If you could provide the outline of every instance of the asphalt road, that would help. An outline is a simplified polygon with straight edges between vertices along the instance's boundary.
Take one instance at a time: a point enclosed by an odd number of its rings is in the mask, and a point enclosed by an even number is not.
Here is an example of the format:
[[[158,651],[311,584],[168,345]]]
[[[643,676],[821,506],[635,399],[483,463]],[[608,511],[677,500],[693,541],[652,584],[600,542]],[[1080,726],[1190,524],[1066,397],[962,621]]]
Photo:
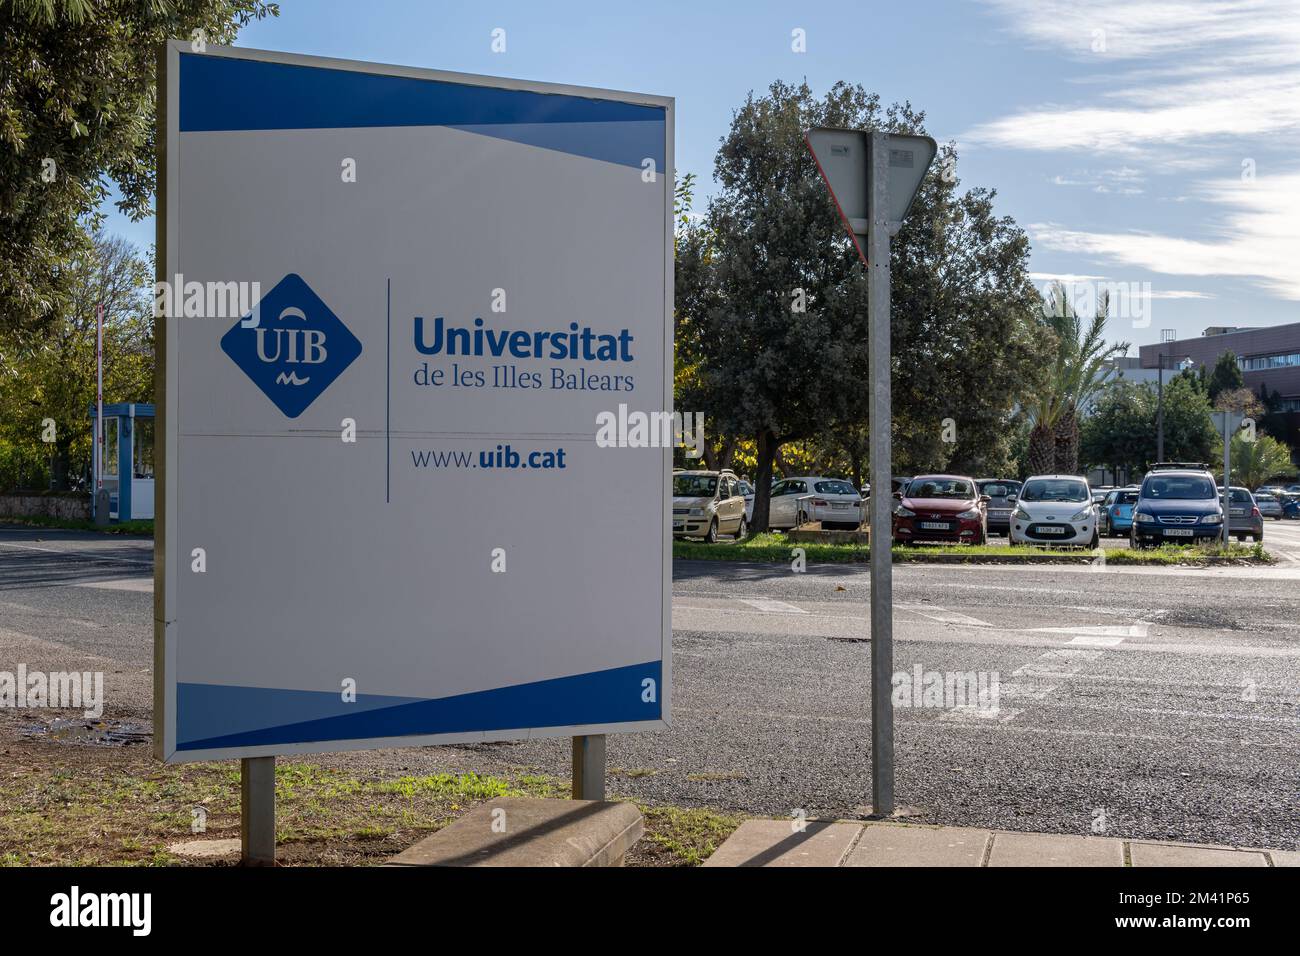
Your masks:
[[[971,708],[909,706],[896,709],[898,801],[917,819],[937,823],[1296,849],[1300,834],[1300,523],[1268,522],[1265,542],[1279,557],[1275,568],[1169,569],[896,565],[895,671],[995,673],[1000,693],[996,713]],[[868,586],[865,568],[813,565],[800,575],[783,566],[677,562],[673,585],[673,728],[667,732],[609,738],[610,790],[649,800],[779,815],[802,809],[813,815],[853,816],[866,812],[870,797]],[[111,717],[147,721],[150,713],[151,541],[0,527],[0,667],[105,669]],[[566,777],[568,740],[536,740],[474,747],[407,749],[324,758],[328,762],[427,770],[529,768]],[[19,733],[31,714],[0,714],[0,735]]]

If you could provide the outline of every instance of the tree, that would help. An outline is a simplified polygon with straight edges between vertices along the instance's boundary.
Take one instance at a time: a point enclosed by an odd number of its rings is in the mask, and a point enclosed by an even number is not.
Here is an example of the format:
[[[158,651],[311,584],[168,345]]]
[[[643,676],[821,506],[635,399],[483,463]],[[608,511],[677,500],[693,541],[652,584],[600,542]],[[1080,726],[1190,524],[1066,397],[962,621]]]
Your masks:
[[[1213,403],[1221,393],[1236,391],[1244,388],[1244,377],[1236,356],[1232,351],[1226,351],[1220,355],[1208,379],[1207,385],[1209,398]]]
[[[924,116],[905,104],[882,109],[878,96],[840,82],[818,100],[807,86],[776,83],[761,98],[751,94],[735,115],[715,161],[715,177],[722,187],[703,220],[678,242],[678,331],[699,374],[678,393],[684,407],[704,408],[723,433],[752,435],[756,444],[754,530],[767,527],[769,480],[782,445],[823,438],[829,429],[860,427],[867,421],[867,277],[803,140],[804,130],[817,125],[922,133]],[[957,436],[972,461],[986,448],[1005,449],[1004,427],[1036,356],[1030,313],[1037,298],[1025,270],[1028,242],[1012,220],[992,216],[992,194],[978,189],[958,196],[954,178],[941,175],[942,164],[928,175],[907,222],[893,242],[894,430],[899,461],[951,457],[955,449],[941,441],[944,417],[958,419]]]
[[[190,38],[201,29],[208,43],[232,43],[240,26],[278,12],[277,4],[249,0],[0,0],[0,329],[39,327],[65,312],[58,299],[69,293],[73,279],[63,265],[74,258],[90,255],[90,237],[101,224],[99,209],[113,183],[121,196],[118,209],[137,220],[149,214],[154,187],[154,93],[156,48],[166,38]]]
[[[92,423],[87,414],[96,394],[96,306],[104,304],[104,391],[108,401],[150,402],[153,394],[152,302],[148,285],[153,269],[127,241],[98,235],[91,240],[89,253],[67,264],[70,291],[60,299],[62,311],[48,329],[0,331],[0,443],[32,460],[52,454],[53,485],[65,490],[70,476],[84,470],[92,450]],[[42,434],[52,421],[55,439],[52,449],[42,442]]]
[[[1176,377],[1164,387],[1165,456],[1168,461],[1180,461],[1213,462],[1222,455],[1222,440],[1213,420],[1211,407],[1206,394],[1196,385],[1181,376]]]
[[[1088,468],[1102,467],[1127,476],[1140,475],[1154,457],[1155,445],[1156,394],[1149,384],[1121,380],[1112,384],[1097,400],[1091,413],[1084,420],[1081,427],[1080,451],[1083,462]]]
[[[1109,345],[1103,339],[1109,304],[1107,292],[1100,295],[1095,313],[1085,325],[1068,298],[1064,285],[1058,281],[1053,284],[1043,302],[1041,327],[1052,348],[1051,364],[1030,401],[1029,414],[1032,422],[1028,450],[1028,471],[1032,474],[1056,473],[1069,474],[1077,472],[1079,445],[1078,410],[1086,405],[1106,383],[1113,371],[1106,361],[1127,352],[1129,343]]]
[[[1230,462],[1233,481],[1253,490],[1272,478],[1296,475],[1296,469],[1292,463],[1290,449],[1270,436],[1258,434],[1255,441],[1248,441],[1246,435],[1239,433],[1233,437],[1230,447]]]

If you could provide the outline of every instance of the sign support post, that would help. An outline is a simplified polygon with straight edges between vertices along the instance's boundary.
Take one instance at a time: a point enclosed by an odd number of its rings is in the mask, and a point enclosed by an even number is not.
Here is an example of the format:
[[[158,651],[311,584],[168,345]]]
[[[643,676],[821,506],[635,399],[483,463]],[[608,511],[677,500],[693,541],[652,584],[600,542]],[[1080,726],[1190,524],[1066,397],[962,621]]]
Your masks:
[[[820,128],[807,131],[806,140],[868,274],[870,473],[870,608],[872,765],[872,809],[875,816],[890,816],[895,810],[894,775],[895,763],[892,700],[893,651],[892,644],[892,452],[890,238],[897,233],[938,150],[932,137],[871,131]]]
[[[889,147],[886,133],[870,133],[868,267],[869,285],[870,467],[873,493],[870,498],[870,600],[872,685],[872,805],[875,816],[890,815],[894,810],[894,744],[891,676],[893,671],[892,625],[892,490],[891,424],[890,225],[885,218],[889,208],[888,159]]]
[[[274,866],[276,849],[275,801],[275,756],[241,758],[241,864],[245,866]]]
[[[572,741],[572,798],[586,800],[605,800],[606,740],[604,733],[599,735],[573,736]]]

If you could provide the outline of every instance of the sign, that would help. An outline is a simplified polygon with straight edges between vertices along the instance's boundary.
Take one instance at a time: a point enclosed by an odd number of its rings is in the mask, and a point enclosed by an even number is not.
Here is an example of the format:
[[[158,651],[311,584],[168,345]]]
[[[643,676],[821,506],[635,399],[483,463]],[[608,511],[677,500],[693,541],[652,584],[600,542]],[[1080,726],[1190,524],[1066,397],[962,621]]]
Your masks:
[[[166,49],[160,100],[159,278],[169,304],[158,331],[162,512],[157,541],[155,735],[161,758],[176,761],[658,729],[670,723],[670,446],[598,447],[598,416],[627,409],[671,412],[673,104],[668,98],[208,46],[203,53],[176,42]]]
[[[829,128],[813,128],[806,133],[806,142],[849,230],[855,237],[867,237],[871,217],[869,184],[871,173],[872,131]],[[894,227],[891,234],[904,219],[937,152],[937,144],[932,137],[904,134],[885,134],[887,153],[885,176],[886,200],[882,220]]]

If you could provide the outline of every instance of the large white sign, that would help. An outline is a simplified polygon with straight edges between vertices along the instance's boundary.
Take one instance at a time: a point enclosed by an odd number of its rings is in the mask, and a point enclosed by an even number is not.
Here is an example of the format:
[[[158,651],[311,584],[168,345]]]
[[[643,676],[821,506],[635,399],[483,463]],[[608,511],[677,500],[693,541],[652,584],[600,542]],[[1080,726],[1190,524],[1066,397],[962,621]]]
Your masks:
[[[169,311],[158,335],[164,508],[158,536],[155,706],[159,755],[171,761],[663,728],[669,720],[669,448],[605,448],[596,443],[598,415],[626,408],[647,412],[671,409],[673,105],[667,98],[235,49],[172,43],[167,49],[160,110],[160,303]]]

